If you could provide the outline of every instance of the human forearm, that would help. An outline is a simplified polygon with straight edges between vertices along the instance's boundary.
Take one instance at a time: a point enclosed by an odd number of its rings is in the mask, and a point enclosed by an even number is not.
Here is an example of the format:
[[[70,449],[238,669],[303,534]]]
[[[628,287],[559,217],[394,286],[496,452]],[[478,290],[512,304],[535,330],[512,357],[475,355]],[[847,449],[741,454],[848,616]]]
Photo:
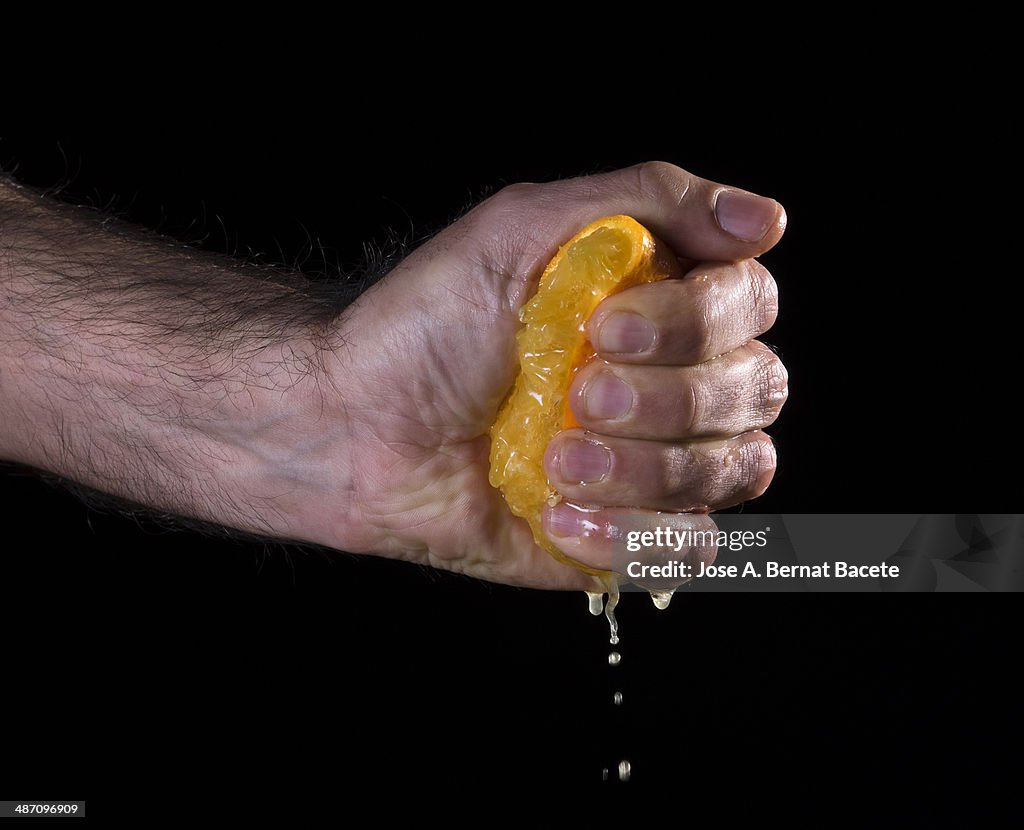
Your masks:
[[[786,215],[779,204],[657,163],[590,178],[506,188],[425,244],[345,310],[295,275],[245,266],[101,222],[93,214],[59,209],[0,185],[0,456],[40,467],[146,505],[255,532],[422,563],[514,585],[594,589],[594,579],[548,555],[488,482],[489,430],[515,376],[514,347],[523,309],[540,271],[563,242],[599,217],[627,213],[643,223],[692,268],[682,279],[627,289],[603,301],[587,325],[598,357],[578,373],[566,393],[582,429],[565,430],[548,443],[544,474],[565,501],[547,508],[546,533],[566,555],[597,568],[609,568],[609,552],[620,529],[661,527],[668,514],[725,507],[761,494],[774,473],[775,451],[761,428],[773,422],[786,396],[786,373],[773,352],[755,341],[775,319],[775,281],[752,258],[770,249],[782,235]]]
[[[148,506],[276,536],[308,538],[307,524],[288,494],[300,488],[308,497],[306,459],[296,459],[296,444],[280,436],[298,437],[323,413],[322,354],[331,347],[330,325],[337,315],[337,304],[313,292],[305,278],[249,266],[189,249],[170,240],[103,222],[92,212],[55,205],[0,182],[0,456],[52,472]],[[344,512],[344,488],[334,488],[333,501]]]

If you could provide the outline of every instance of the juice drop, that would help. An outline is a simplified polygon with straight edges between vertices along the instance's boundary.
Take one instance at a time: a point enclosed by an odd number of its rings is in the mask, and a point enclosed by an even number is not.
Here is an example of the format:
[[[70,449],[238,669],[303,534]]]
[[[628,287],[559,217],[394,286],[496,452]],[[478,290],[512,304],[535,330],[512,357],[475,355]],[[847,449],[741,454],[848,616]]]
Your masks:
[[[621,692],[615,692],[613,696],[613,703],[617,706],[622,706],[623,696]]]
[[[618,766],[618,774],[619,780],[625,782],[630,780],[631,772],[631,766],[629,760],[621,760]]]
[[[673,595],[672,590],[667,592],[651,592],[651,597],[654,604],[659,610],[665,610],[669,605]]]
[[[621,660],[621,655],[617,651],[613,651],[609,654],[608,659],[609,665],[614,666],[618,666]]]
[[[619,643],[618,630],[618,625],[615,612],[620,596],[617,577],[612,573],[602,577],[607,589],[608,597],[607,603],[605,603],[603,593],[587,592],[590,613],[596,616],[600,614],[603,609],[608,621],[610,629],[610,637],[609,641],[613,646]]]
[[[608,574],[604,579],[608,592],[608,599],[604,610],[610,626],[610,644],[615,645],[619,643],[617,619],[614,612],[620,598],[617,577],[613,574]]]

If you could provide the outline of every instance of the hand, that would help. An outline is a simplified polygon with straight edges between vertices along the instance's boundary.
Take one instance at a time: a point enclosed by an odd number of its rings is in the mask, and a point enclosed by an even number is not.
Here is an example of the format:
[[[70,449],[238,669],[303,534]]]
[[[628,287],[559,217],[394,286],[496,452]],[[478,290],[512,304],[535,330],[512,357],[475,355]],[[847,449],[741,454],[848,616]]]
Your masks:
[[[657,163],[570,181],[505,188],[418,250],[341,314],[313,284],[280,270],[248,267],[102,222],[93,214],[60,207],[0,181],[0,226],[5,246],[0,269],[0,458],[35,466],[151,508],[262,534],[409,560],[510,584],[563,588],[593,588],[590,578],[544,553],[488,482],[488,430],[514,377],[513,342],[520,309],[558,246],[591,221],[609,214],[631,214],[668,244],[691,268],[687,278],[628,290],[602,303],[589,325],[599,356],[574,379],[570,403],[584,428],[557,435],[547,454],[548,475],[567,498],[598,508],[588,519],[601,531],[581,538],[571,510],[561,505],[546,517],[549,534],[567,554],[585,563],[608,568],[611,530],[709,526],[702,512],[756,496],[769,484],[774,466],[773,445],[759,429],[773,420],[786,396],[786,373],[771,352],[753,340],[775,320],[776,296],[773,279],[751,258],[771,248],[784,232],[785,215],[778,203],[706,182],[670,165]]]
[[[513,339],[519,325],[517,313],[535,286],[536,277],[561,244],[588,223],[607,214],[631,214],[663,240],[690,266],[686,279],[636,287],[607,299],[591,319],[588,332],[599,356],[575,378],[570,392],[572,408],[583,428],[563,432],[552,441],[545,461],[549,478],[568,500],[604,508],[586,515],[563,503],[545,516],[549,536],[568,556],[596,567],[611,568],[607,529],[714,528],[705,517],[656,513],[713,510],[756,497],[770,484],[776,462],[772,442],[760,429],[774,421],[787,395],[787,375],[779,359],[755,338],[773,325],[778,304],[774,280],[753,258],[774,246],[785,229],[785,212],[776,202],[710,183],[662,162],[602,175],[542,185],[515,185],[502,190],[413,254],[345,313],[327,372],[338,392],[339,420],[348,426],[342,447],[329,434],[309,447],[311,461],[348,453],[352,507],[347,522],[323,525],[313,537],[342,548],[404,558],[498,582],[556,588],[593,588],[590,579],[536,547],[526,523],[514,517],[488,482],[488,430],[514,377]],[[606,532],[580,535],[595,525]]]

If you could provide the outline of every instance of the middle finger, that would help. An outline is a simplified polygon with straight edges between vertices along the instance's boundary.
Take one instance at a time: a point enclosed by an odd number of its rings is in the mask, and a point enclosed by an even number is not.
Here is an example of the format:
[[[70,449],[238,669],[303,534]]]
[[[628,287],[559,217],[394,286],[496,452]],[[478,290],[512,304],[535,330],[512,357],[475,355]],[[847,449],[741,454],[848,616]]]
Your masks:
[[[688,367],[634,366],[595,359],[579,371],[570,388],[569,403],[579,424],[593,432],[621,437],[651,439],[664,441],[698,437],[729,436],[768,426],[775,421],[788,396],[788,376],[780,359],[764,344],[753,341],[717,359]]]

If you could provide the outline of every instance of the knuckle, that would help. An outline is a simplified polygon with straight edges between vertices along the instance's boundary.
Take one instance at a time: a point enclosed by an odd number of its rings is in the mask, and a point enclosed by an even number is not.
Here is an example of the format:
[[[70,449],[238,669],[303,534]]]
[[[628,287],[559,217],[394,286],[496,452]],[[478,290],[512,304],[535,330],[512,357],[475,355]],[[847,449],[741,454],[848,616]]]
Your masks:
[[[660,161],[650,161],[638,165],[634,168],[637,178],[637,189],[641,197],[668,202],[677,207],[683,202],[690,190],[692,177],[688,172],[671,163]]]
[[[693,283],[690,288],[691,292],[692,314],[686,332],[686,345],[689,356],[701,359],[712,356],[715,339],[715,330],[719,316],[721,302],[715,281],[708,281]]]
[[[750,260],[747,268],[748,288],[748,295],[753,313],[753,322],[756,332],[759,334],[769,330],[776,320],[779,306],[777,285],[770,272],[755,260]]]
[[[686,510],[704,506],[715,508],[735,504],[761,495],[767,488],[773,478],[776,466],[776,456],[774,446],[769,437],[761,433],[753,437],[738,440],[723,451],[706,454],[685,445],[678,445],[671,448],[666,458],[664,487],[671,509]]]
[[[507,185],[500,190],[487,201],[492,207],[507,208],[518,206],[523,202],[534,199],[540,186],[532,183],[521,182]]]
[[[682,395],[682,435],[694,435],[699,433],[709,421],[711,414],[708,410],[710,396],[705,383],[698,377],[694,377],[684,384]]]
[[[774,474],[776,463],[776,456],[773,443],[767,436],[762,436],[745,442],[740,452],[739,473],[739,490],[750,497],[760,496],[766,489]]]
[[[788,397],[788,373],[781,359],[766,346],[759,344],[760,348],[755,359],[753,386],[755,412],[766,420],[773,420],[778,414]]]

